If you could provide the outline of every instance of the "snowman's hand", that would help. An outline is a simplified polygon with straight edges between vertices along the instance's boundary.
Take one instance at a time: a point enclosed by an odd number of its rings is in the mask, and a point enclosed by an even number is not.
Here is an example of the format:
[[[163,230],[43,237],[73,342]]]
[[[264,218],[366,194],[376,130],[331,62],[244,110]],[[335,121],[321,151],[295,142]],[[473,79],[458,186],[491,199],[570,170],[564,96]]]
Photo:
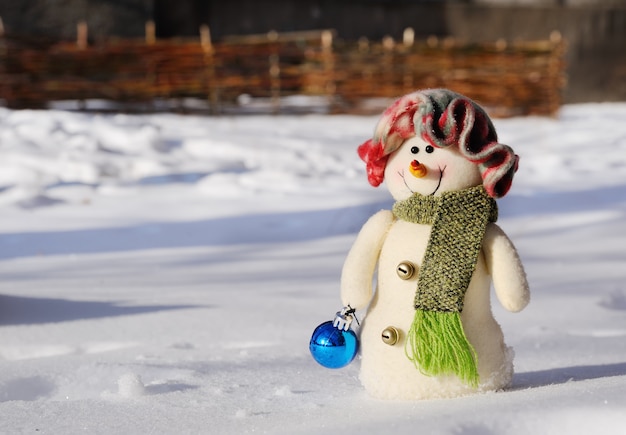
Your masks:
[[[530,302],[530,291],[525,272],[517,251],[511,241],[501,229],[496,224],[490,224],[486,232],[483,244],[484,255],[490,275],[491,274],[496,295],[498,299],[505,309],[514,312],[521,311]]]

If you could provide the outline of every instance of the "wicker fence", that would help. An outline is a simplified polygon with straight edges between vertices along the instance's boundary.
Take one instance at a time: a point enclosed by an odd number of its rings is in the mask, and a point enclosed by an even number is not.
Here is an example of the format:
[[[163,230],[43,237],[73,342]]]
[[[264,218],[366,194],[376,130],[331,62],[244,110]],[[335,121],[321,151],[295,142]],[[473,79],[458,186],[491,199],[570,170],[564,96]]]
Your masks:
[[[17,38],[7,35],[0,37],[0,98],[8,108],[47,108],[50,102],[61,100],[89,101],[97,98],[113,102],[123,109],[140,103],[149,108],[157,100],[180,101],[190,98],[205,102],[204,109],[216,113],[237,109],[241,94],[266,101],[271,111],[284,111],[284,97],[299,95],[323,97],[332,112],[363,112],[380,110],[371,101],[385,101],[416,89],[428,87],[448,87],[473,98],[485,106],[495,116],[524,115],[528,114],[551,115],[558,109],[565,81],[563,57],[566,43],[557,36],[548,41],[508,43],[500,41],[489,44],[464,44],[459,41],[430,39],[415,42],[409,29],[400,43],[387,38],[381,42],[360,41],[350,42],[336,41],[332,30],[226,38],[219,43],[212,43],[206,27],[198,40],[112,40],[103,45],[90,45],[79,38],[77,42],[48,43]]]

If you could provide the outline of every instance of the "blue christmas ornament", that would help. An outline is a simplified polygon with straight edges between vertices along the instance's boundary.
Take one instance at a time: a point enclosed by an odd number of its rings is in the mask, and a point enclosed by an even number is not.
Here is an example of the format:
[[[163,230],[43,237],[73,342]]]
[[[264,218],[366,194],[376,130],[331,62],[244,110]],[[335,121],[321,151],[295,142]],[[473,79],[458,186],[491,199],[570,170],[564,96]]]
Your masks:
[[[334,321],[328,321],[323,323],[316,328],[313,333],[310,341],[309,348],[312,355],[316,362],[327,368],[340,368],[349,364],[354,358],[358,350],[358,340],[356,334],[349,328],[354,310],[349,307],[345,307],[342,311],[338,313]]]

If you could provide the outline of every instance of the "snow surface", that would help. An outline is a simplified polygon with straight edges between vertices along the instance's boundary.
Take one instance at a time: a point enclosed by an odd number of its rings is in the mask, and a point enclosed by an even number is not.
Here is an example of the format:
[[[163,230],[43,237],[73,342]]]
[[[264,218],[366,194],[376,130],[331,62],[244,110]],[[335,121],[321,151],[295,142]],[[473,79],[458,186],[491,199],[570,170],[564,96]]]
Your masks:
[[[522,160],[510,194],[500,202],[501,225],[517,245],[525,264],[532,290],[532,302],[523,313],[509,314],[494,299],[493,310],[516,354],[516,373],[510,390],[455,399],[414,402],[385,402],[369,398],[358,382],[358,360],[340,371],[321,368],[310,357],[307,344],[313,329],[340,309],[338,282],[343,261],[358,229],[371,214],[392,204],[386,188],[370,188],[354,148],[370,136],[377,118],[341,115],[206,117],[172,115],[102,115],[55,111],[0,111],[0,433],[238,433],[471,434],[619,434],[626,428],[626,104],[565,105],[557,119],[530,117],[495,121],[502,142],[512,145]]]

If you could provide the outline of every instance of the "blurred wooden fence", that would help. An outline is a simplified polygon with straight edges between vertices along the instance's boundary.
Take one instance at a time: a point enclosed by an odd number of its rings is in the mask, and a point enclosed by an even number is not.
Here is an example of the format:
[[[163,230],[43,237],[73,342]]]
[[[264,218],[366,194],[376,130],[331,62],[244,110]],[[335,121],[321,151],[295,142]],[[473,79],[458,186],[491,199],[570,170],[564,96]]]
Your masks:
[[[138,103],[151,104],[158,100],[179,100],[194,98],[205,102],[204,109],[216,113],[236,109],[241,94],[267,102],[273,112],[283,111],[284,97],[299,95],[323,97],[332,112],[363,112],[380,111],[381,106],[367,104],[378,100],[383,106],[392,98],[424,87],[447,87],[469,96],[486,107],[495,116],[527,115],[553,115],[561,103],[561,92],[565,85],[564,62],[565,42],[556,36],[550,40],[533,42],[468,44],[451,40],[413,40],[411,29],[406,30],[403,41],[397,42],[388,38],[380,42],[362,40],[351,42],[336,41],[332,31],[318,31],[225,38],[221,43],[212,43],[206,27],[198,40],[156,40],[149,31],[145,40],[110,40],[105,44],[93,45],[87,44],[86,31],[79,28],[79,39],[74,42],[46,42],[22,39],[6,35],[0,37],[0,96],[5,106],[13,108],[46,108],[51,101],[68,100],[85,101],[99,99],[114,102],[123,109]]]

